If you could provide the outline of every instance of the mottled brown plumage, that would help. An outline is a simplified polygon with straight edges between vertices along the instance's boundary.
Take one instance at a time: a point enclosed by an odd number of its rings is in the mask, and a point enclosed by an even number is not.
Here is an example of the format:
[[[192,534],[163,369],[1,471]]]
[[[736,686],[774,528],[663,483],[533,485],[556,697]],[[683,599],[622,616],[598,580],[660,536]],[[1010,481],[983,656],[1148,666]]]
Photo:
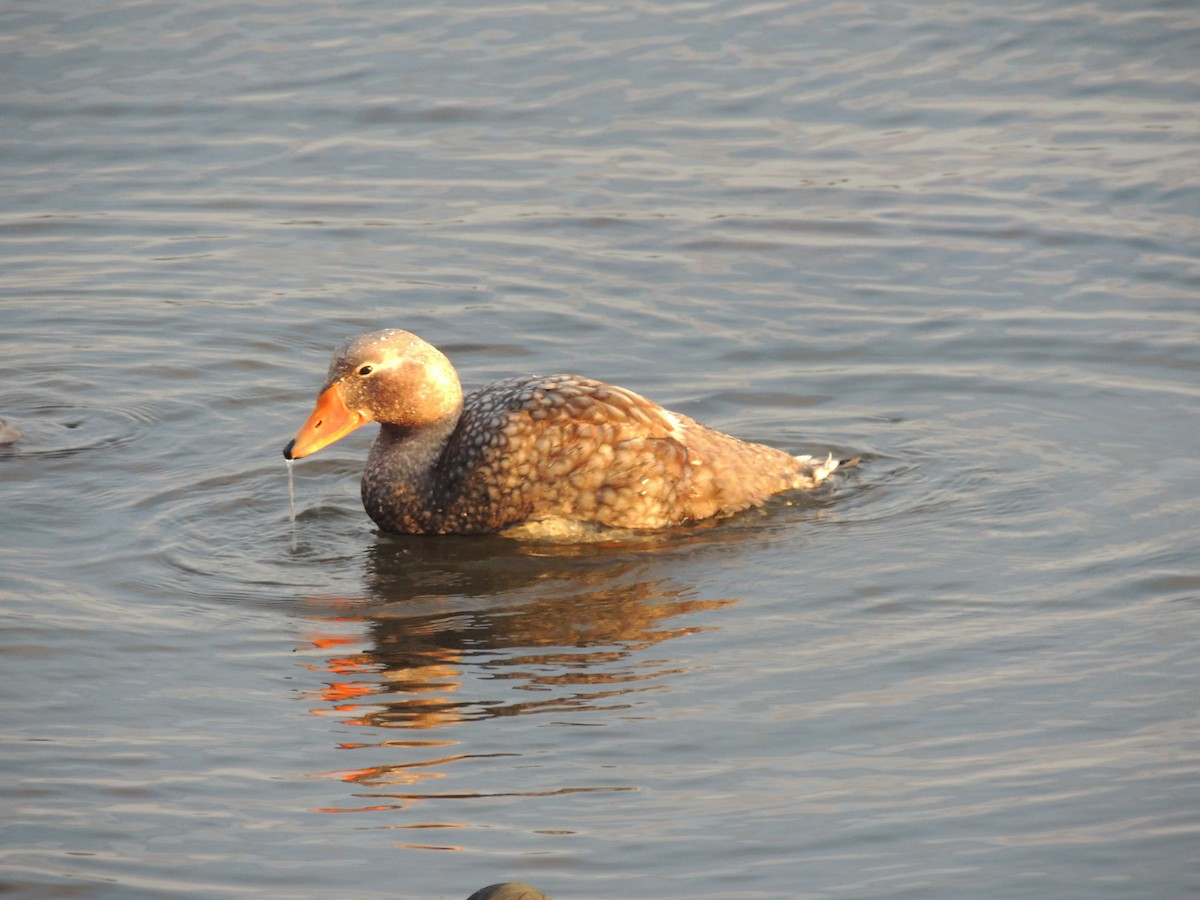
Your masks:
[[[574,375],[522,377],[493,383],[463,398],[457,375],[447,357],[419,338],[401,330],[386,330],[354,338],[336,352],[314,413],[283,453],[293,459],[316,451],[370,420],[382,423],[369,455],[362,482],[362,500],[369,515],[383,530],[402,533],[488,533],[531,522],[577,523],[626,529],[654,529],[735,513],[782,491],[814,488],[839,466],[837,460],[794,456],[764,445],[744,442],[665,409],[626,389]]]

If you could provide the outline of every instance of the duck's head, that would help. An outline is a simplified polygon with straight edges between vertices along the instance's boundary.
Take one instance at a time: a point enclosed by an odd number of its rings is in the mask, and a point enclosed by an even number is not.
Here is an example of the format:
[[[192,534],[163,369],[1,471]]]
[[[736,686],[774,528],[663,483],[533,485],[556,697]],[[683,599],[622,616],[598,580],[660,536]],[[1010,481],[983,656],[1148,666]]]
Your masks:
[[[457,415],[461,408],[462,392],[458,377],[448,359],[436,348],[412,334],[398,329],[387,329],[352,338],[334,352],[326,382],[319,394],[312,414],[283,450],[284,458],[295,459],[309,455],[343,437],[363,425],[373,421],[409,428],[419,428]]]

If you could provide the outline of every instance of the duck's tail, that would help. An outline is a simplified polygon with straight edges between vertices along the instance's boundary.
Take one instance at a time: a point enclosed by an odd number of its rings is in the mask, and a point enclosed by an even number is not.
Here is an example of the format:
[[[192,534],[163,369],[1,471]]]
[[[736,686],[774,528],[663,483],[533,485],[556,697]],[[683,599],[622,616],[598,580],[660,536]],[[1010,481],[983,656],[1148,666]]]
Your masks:
[[[798,487],[807,488],[815,487],[823,482],[836,470],[856,467],[861,461],[861,457],[857,456],[846,459],[835,459],[831,452],[823,459],[814,457],[810,455],[802,455],[794,458],[804,466],[799,476]]]

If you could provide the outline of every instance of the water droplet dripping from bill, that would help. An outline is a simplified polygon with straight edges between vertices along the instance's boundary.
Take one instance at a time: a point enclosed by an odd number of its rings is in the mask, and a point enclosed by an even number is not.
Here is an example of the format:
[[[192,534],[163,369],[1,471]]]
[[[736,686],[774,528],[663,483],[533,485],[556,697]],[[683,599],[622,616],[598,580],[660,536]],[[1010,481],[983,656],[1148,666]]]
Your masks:
[[[291,524],[294,529],[296,516],[295,509],[295,499],[293,469],[293,460],[287,458],[286,463],[288,476],[289,506]]]

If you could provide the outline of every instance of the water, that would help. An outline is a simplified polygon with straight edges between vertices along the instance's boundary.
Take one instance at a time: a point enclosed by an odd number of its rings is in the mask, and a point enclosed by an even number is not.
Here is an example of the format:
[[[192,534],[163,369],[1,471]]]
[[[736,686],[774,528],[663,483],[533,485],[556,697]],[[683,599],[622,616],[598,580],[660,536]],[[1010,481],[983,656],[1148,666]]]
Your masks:
[[[288,484],[289,512],[289,518],[294,528],[296,515],[294,476],[294,465],[292,459],[286,459],[285,464],[287,468]]]
[[[462,898],[487,883],[518,878],[566,898],[987,897],[1177,897],[1200,890],[1199,462],[1200,15],[1191,3],[595,4],[96,3],[10,4],[1,14],[0,416],[24,437],[0,450],[0,654],[4,720],[0,882],[11,895],[38,897]],[[375,534],[357,499],[369,428],[299,464],[293,526],[280,450],[309,412],[334,343],[385,325],[411,329],[449,353],[468,386],[519,373],[570,371],[616,381],[727,431],[799,452],[862,454],[867,461],[832,487],[719,525],[635,541],[572,547],[489,539],[401,539]]]

